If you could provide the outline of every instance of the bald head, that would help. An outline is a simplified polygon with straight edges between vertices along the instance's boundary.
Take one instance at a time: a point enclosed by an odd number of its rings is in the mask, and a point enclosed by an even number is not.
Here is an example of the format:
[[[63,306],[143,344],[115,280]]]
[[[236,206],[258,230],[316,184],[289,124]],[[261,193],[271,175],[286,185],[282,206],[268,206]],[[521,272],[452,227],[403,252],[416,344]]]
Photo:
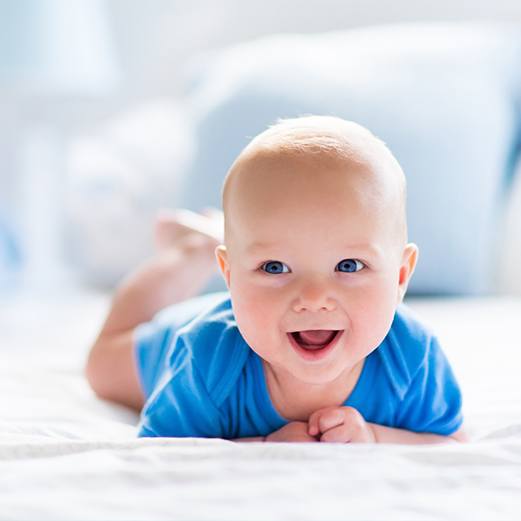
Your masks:
[[[386,213],[389,221],[389,212],[394,216],[400,243],[406,243],[405,190],[405,179],[402,169],[386,145],[365,128],[353,122],[330,116],[309,116],[282,120],[257,136],[245,147],[231,167],[225,179],[222,194],[222,202],[225,218],[225,242],[228,246],[233,235],[234,223],[253,206],[259,211],[272,211],[277,200],[276,193],[283,189],[287,194],[322,194],[322,198],[330,198],[329,204],[342,204],[346,199],[341,188],[342,183],[349,183],[350,190],[363,204],[370,205],[376,214]],[[278,203],[290,204],[285,198]],[[322,189],[330,185],[330,192]],[[298,167],[305,165],[306,169]]]

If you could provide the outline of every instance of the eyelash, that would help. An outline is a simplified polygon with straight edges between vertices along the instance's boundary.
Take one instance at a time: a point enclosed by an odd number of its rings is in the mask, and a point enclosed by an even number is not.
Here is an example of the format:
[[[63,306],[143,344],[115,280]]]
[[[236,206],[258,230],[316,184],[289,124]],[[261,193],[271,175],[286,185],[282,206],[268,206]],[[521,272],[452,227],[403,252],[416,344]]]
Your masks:
[[[367,265],[363,262],[357,259],[343,259],[343,260],[339,262],[339,264],[345,261],[354,261],[356,264],[357,269],[359,264],[361,267],[355,271],[340,272],[343,273],[357,273],[361,271],[367,267]],[[286,266],[285,264],[280,261],[276,261],[270,260],[272,261],[266,261],[262,263],[258,269],[258,270],[263,272],[269,275],[278,275],[288,273],[290,272],[272,273],[264,270],[263,267],[271,263],[278,263],[283,265]]]

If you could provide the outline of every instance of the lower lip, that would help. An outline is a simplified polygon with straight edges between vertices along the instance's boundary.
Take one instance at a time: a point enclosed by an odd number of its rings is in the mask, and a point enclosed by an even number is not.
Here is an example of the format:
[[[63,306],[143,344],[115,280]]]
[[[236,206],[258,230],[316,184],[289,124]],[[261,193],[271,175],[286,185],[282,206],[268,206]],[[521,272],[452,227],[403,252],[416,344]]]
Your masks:
[[[343,334],[345,330],[340,330],[329,344],[322,348],[313,350],[309,350],[305,349],[298,344],[291,333],[287,333],[287,335],[291,344],[295,350],[300,356],[306,360],[313,361],[317,361],[322,359],[326,357],[334,348]]]

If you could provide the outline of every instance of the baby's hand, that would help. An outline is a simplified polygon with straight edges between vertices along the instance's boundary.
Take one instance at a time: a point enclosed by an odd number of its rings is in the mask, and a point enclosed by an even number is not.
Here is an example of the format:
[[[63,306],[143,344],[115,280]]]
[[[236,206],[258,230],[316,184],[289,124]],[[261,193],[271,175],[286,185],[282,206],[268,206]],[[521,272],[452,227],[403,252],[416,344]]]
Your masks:
[[[374,432],[371,426],[355,408],[347,406],[329,407],[318,410],[311,414],[308,421],[308,434],[311,436],[318,436],[320,442],[353,443],[376,443],[376,438]]]
[[[316,442],[318,441],[315,437],[308,435],[308,422],[294,421],[285,425],[281,428],[268,435],[265,439],[266,442]]]

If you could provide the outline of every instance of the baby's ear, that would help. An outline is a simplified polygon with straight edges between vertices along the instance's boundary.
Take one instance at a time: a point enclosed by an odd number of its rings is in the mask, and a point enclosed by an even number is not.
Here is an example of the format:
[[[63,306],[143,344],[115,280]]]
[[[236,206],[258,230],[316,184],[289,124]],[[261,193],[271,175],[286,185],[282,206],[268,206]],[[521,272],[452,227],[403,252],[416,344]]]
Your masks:
[[[228,258],[228,254],[227,250],[225,246],[221,244],[216,247],[215,252],[216,258],[220,269],[224,279],[229,290],[230,284],[230,270]]]
[[[408,284],[416,267],[419,251],[417,245],[413,243],[409,243],[405,246],[402,257],[399,274],[398,299],[398,303],[402,301],[407,290]]]

